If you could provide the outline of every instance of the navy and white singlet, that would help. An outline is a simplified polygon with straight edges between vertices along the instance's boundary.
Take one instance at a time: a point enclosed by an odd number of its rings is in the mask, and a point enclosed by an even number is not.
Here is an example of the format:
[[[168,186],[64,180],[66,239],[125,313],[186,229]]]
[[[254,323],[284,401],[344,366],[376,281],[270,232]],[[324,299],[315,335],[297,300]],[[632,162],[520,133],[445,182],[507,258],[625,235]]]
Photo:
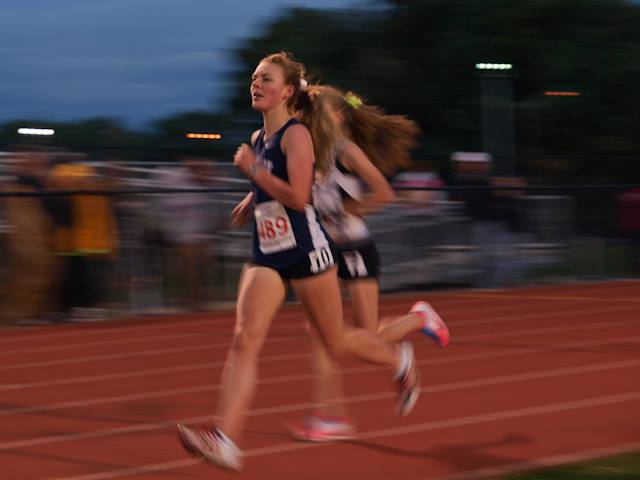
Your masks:
[[[377,278],[380,273],[380,257],[374,241],[364,219],[347,211],[344,205],[344,200],[349,197],[359,202],[364,194],[364,184],[358,176],[352,173],[341,164],[340,159],[348,143],[346,140],[336,147],[334,164],[325,176],[317,176],[313,188],[313,203],[319,215],[323,226],[329,234],[334,243],[339,278],[346,280],[353,280],[365,278]]]
[[[306,204],[304,212],[291,209],[274,199],[252,181],[254,208],[253,259],[254,264],[270,267],[281,272],[301,264],[307,266],[310,274],[318,273],[326,270],[334,264],[329,237],[319,222],[316,211],[312,205]],[[288,182],[287,159],[281,148],[281,140],[287,128],[301,122],[292,118],[265,142],[263,128],[258,135],[253,148],[259,167],[269,170],[272,175]]]
[[[372,240],[367,224],[362,217],[347,212],[344,206],[344,199],[349,197],[359,202],[364,194],[364,185],[358,176],[348,171],[339,160],[347,144],[346,140],[337,146],[334,164],[325,176],[316,176],[316,180],[313,186],[313,204],[319,214],[322,224],[326,229],[334,243],[340,247],[357,246],[365,244]]]

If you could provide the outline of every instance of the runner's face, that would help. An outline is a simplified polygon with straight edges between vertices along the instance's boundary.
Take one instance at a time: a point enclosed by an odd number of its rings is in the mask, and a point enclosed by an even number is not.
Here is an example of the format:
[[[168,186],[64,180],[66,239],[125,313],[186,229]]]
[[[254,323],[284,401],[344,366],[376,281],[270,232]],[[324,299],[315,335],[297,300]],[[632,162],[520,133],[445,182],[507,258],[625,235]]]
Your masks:
[[[293,94],[293,86],[285,84],[283,68],[276,64],[268,62],[262,62],[257,67],[253,74],[250,89],[252,106],[255,110],[263,112],[271,109],[284,101]]]

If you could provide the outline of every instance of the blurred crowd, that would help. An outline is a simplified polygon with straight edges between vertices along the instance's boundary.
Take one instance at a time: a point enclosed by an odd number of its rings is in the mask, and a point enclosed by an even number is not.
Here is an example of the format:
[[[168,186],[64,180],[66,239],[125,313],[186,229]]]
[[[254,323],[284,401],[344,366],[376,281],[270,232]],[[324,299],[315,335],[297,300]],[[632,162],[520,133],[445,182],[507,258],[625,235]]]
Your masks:
[[[18,194],[3,197],[0,208],[0,217],[3,221],[0,249],[2,274],[0,324],[40,324],[66,321],[79,322],[106,320],[121,308],[142,312],[168,308],[196,311],[206,308],[207,294],[203,289],[215,260],[213,235],[220,226],[220,216],[212,204],[213,195],[200,192],[171,195],[119,196],[110,193],[136,185],[129,181],[130,171],[114,164],[90,162],[86,155],[64,151],[52,151],[30,147],[14,147],[6,158],[2,191]],[[206,159],[185,157],[171,167],[155,170],[146,176],[146,185],[162,188],[194,189],[214,185],[213,163]]]
[[[82,153],[16,146],[1,156],[0,169],[0,325],[101,321],[124,314],[191,312],[207,310],[217,301],[232,298],[240,269],[250,250],[249,232],[229,230],[229,213],[242,194],[194,190],[232,188],[242,191],[249,187],[245,179],[240,178],[232,165],[216,163],[206,158],[183,156],[170,163],[135,166],[109,158],[97,163]],[[452,155],[449,174],[445,181],[434,164],[423,160],[393,178],[397,201],[369,219],[383,256],[382,289],[413,288],[431,283],[454,282],[486,287],[501,286],[525,277],[530,266],[565,264],[581,238],[605,238],[604,244],[628,248],[621,256],[622,270],[640,274],[640,196],[635,189],[604,197],[600,191],[586,192],[593,204],[604,208],[580,209],[576,195],[543,195],[526,191],[522,177],[493,177],[491,159],[485,155]],[[123,194],[123,190],[140,188],[173,189],[173,193]],[[588,229],[578,233],[582,217]],[[613,224],[605,229],[604,221]]]

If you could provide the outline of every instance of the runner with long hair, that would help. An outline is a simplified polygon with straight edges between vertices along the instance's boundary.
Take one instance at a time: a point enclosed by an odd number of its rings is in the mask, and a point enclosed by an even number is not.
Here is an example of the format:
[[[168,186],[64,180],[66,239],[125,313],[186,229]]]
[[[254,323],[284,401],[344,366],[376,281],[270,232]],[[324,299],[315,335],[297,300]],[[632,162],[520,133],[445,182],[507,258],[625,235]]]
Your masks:
[[[288,282],[301,302],[313,328],[333,359],[350,353],[364,360],[393,370],[398,388],[397,414],[406,415],[412,409],[418,397],[420,377],[411,345],[405,342],[396,346],[388,344],[373,332],[360,328],[346,328],[343,321],[342,303],[331,241],[317,219],[317,213],[311,204],[314,167],[320,172],[329,170],[336,137],[335,123],[326,116],[319,131],[324,131],[325,138],[313,138],[307,128],[294,116],[300,96],[305,96],[304,66],[284,53],[276,53],[261,59],[252,76],[250,90],[252,107],[263,115],[263,127],[251,135],[251,146],[244,144],[239,147],[234,158],[235,165],[250,178],[252,189],[232,212],[233,225],[243,225],[254,211],[253,258],[244,268],[239,284],[234,336],[222,375],[215,427],[193,427],[178,425],[180,439],[188,451],[222,467],[239,470],[242,466],[242,454],[238,446],[255,389],[259,353],[263,345],[272,320],[284,301]]]
[[[413,331],[421,330],[443,347],[449,343],[449,332],[443,321],[427,302],[416,302],[407,315],[379,320],[379,291],[380,257],[364,217],[394,200],[394,193],[386,177],[411,164],[410,151],[415,145],[420,130],[414,122],[403,116],[385,114],[380,108],[367,104],[352,92],[345,93],[334,87],[314,84],[305,91],[306,101],[302,101],[298,116],[313,134],[320,125],[324,128],[325,122],[321,116],[329,116],[333,118],[340,135],[333,152],[334,160],[329,170],[317,172],[313,193],[313,201],[322,223],[334,242],[339,278],[343,280],[349,293],[355,325],[377,333],[388,343],[397,343]],[[340,370],[327,351],[318,335],[312,332],[312,345],[314,365],[317,374],[315,397],[317,407],[302,423],[289,425],[297,439],[312,441],[330,441],[350,438],[356,431],[342,400],[343,392]]]

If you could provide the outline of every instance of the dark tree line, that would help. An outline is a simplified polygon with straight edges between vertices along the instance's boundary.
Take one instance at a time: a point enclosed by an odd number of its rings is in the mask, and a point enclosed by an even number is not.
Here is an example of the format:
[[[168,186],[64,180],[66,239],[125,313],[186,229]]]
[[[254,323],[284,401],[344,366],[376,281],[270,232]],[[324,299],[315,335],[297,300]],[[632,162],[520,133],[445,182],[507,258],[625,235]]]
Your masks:
[[[640,181],[640,95],[636,94],[640,77],[640,5],[621,0],[372,0],[358,8],[333,10],[297,9],[284,10],[234,52],[238,67],[232,75],[236,87],[223,112],[182,112],[156,122],[153,132],[143,134],[126,131],[113,122],[65,126],[74,139],[82,132],[84,142],[114,142],[141,148],[145,146],[187,148],[183,138],[185,131],[212,125],[225,130],[225,138],[211,149],[219,156],[228,156],[240,139],[246,138],[261,121],[249,108],[248,81],[256,62],[267,53],[287,49],[307,65],[313,80],[354,90],[369,101],[384,107],[387,112],[405,114],[417,121],[425,132],[415,158],[445,158],[454,150],[482,150],[480,84],[474,65],[479,62],[507,62],[514,65],[514,98],[517,160],[520,173],[554,181]],[[547,97],[545,91],[567,90],[581,92],[579,97]],[[6,125],[0,141],[10,141]]]
[[[586,179],[603,173],[611,179],[629,181],[629,171],[637,178],[640,169],[632,162],[640,153],[640,96],[636,94],[640,73],[640,7],[621,0],[423,0],[371,2],[370,10],[329,11],[291,10],[273,22],[264,33],[248,42],[236,52],[244,68],[237,72],[238,89],[231,103],[236,110],[246,109],[246,83],[255,62],[267,52],[283,49],[291,51],[305,63],[317,80],[357,91],[370,101],[382,106],[389,112],[407,114],[421,125],[425,134],[418,155],[447,155],[453,150],[481,150],[480,82],[473,66],[479,62],[508,62],[514,65],[516,152],[520,169],[526,172],[569,180],[578,176]],[[579,91],[579,97],[546,97],[544,91]]]

